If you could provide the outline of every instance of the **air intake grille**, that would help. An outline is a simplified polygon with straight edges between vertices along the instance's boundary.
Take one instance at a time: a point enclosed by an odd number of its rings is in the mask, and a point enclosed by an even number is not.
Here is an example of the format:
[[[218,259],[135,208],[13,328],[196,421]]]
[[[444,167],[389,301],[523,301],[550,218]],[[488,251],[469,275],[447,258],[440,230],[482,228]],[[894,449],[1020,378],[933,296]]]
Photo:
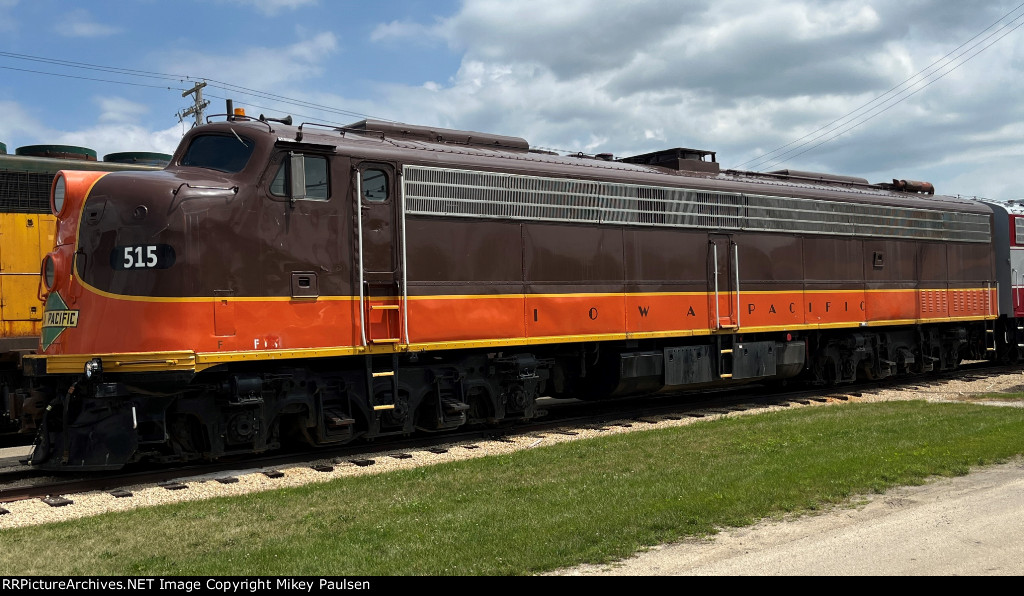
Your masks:
[[[50,212],[49,199],[49,194],[54,175],[53,173],[44,174],[19,172],[0,172],[0,212],[45,213]]]
[[[745,195],[747,202],[747,229],[798,232],[816,234],[838,234],[864,236],[976,242],[989,242],[991,233],[988,217],[984,215],[944,211],[916,209],[888,206],[818,201],[794,198]]]
[[[793,198],[703,191],[675,188],[415,166],[405,166],[404,185],[407,213],[417,215],[658,226],[727,230],[780,231],[795,233],[865,236],[971,242],[990,242],[989,218],[985,215]]]

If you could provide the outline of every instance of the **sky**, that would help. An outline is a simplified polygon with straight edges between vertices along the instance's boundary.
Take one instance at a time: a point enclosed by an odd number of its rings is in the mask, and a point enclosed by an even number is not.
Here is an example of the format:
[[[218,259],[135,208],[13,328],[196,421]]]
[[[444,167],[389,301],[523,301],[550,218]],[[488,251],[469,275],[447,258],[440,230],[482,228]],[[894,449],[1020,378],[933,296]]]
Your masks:
[[[938,193],[1002,200],[1024,199],[1024,4],[1017,0],[558,0],[203,0],[118,0],[114,1],[0,0],[0,139],[9,149],[35,144],[68,144],[92,148],[100,155],[131,150],[171,153],[195,118],[178,116],[194,102],[182,94],[204,80],[205,115],[224,114],[227,98],[250,115],[292,116],[295,121],[342,125],[370,118],[523,137],[534,147],[569,153],[612,153],[616,158],[676,147],[715,151],[722,167],[756,171],[788,169],[864,177],[875,183],[902,179],[932,182]]]

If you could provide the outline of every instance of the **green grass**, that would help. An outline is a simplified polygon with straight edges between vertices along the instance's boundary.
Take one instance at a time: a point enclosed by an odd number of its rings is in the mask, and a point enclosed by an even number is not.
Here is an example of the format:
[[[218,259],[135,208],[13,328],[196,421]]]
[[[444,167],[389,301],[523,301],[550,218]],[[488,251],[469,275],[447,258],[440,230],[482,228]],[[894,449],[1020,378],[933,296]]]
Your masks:
[[[880,492],[895,485],[918,484],[933,476],[963,475],[973,466],[1006,461],[1024,453],[1024,409],[917,402],[890,402],[796,409],[760,415],[732,417],[675,428],[614,435],[491,457],[250,495],[144,509],[36,527],[0,531],[0,575],[469,575],[512,575],[536,573],[585,562],[598,563],[624,557],[653,544],[716,533],[718,528],[748,525],[762,518],[817,511],[863,493]]]

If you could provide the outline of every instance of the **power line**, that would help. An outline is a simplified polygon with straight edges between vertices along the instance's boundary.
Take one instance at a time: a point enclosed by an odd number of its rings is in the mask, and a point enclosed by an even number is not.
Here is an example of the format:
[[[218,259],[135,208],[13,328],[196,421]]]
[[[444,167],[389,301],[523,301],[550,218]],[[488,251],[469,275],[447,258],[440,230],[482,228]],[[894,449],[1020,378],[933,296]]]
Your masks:
[[[998,19],[992,24],[941,58],[931,63],[928,67],[909,77],[899,84],[891,88],[887,91],[849,113],[825,125],[790,143],[758,157],[743,163],[736,167],[741,167],[752,162],[765,161],[770,161],[769,156],[785,148],[818,132],[832,127],[832,125],[851,117],[865,108],[878,101],[902,87],[908,82],[931,70],[933,66],[942,62],[975,39],[993,27],[1008,16],[1021,8],[1024,4],[1022,3]],[[1003,25],[1000,30],[1004,29],[1020,17],[1020,15],[1011,20],[1011,22]],[[964,54],[976,47],[982,42],[979,42],[964,52]],[[984,41],[992,37],[993,33],[986,37]],[[808,143],[818,138],[823,135],[819,135],[810,141]],[[805,143],[798,146],[798,148],[807,144]],[[837,125],[836,129],[841,128]],[[927,75],[931,76],[932,72]],[[917,85],[920,81],[914,84]],[[942,65],[944,67],[949,65]],[[959,58],[962,54],[956,58]]]
[[[147,71],[91,64],[29,55],[10,52],[0,51],[0,56],[22,60],[41,62],[50,64],[90,70],[96,70],[134,76],[179,80],[188,79],[188,75],[177,75]]]
[[[257,108],[263,110],[280,110],[280,107],[270,107],[252,103],[250,102],[236,102],[236,106],[241,107],[248,107]],[[322,120],[321,124],[330,124],[340,126],[344,126],[350,123],[348,122],[340,122],[319,118]],[[295,113],[290,113],[294,116],[304,118],[316,119],[320,117],[307,114]],[[207,94],[208,97],[224,100],[231,99],[234,101],[235,98],[229,98],[212,94]]]
[[[938,77],[911,91],[907,90],[902,91],[897,101],[888,100],[884,103],[893,102],[882,109],[873,108],[867,117],[855,122],[850,122],[834,129],[823,133],[804,143],[784,154],[777,159],[771,160],[769,166],[760,165],[766,170],[781,163],[787,158],[794,158],[804,154],[849,132],[867,122],[884,113],[945,77],[971,60],[995,43],[1024,25],[1023,21],[958,64],[943,73]],[[834,135],[800,152],[792,154],[798,149],[830,133],[835,131]]]
[[[0,57],[36,62],[78,69],[97,71],[128,76],[172,80],[179,83],[205,81],[212,87],[264,99],[268,99],[290,105],[321,110],[326,112],[357,117],[392,121],[392,120],[297,99],[245,87],[216,79],[131,69],[56,59],[17,53],[0,51]],[[171,87],[163,87],[132,82],[81,76],[12,67],[0,66],[5,69],[44,75],[136,86],[171,89],[184,92],[185,86]]]
[[[365,118],[392,121],[386,118],[369,115],[358,112],[336,108],[324,105],[262,91],[251,89],[212,79],[206,79],[210,86],[237,93],[297,106],[321,110],[326,112],[351,116],[359,118]]]
[[[1,69],[51,76],[108,83],[160,89],[175,90],[184,90],[181,88],[177,88],[169,86],[164,86],[124,81],[81,76],[61,73],[57,73],[5,66],[0,66]]]
[[[923,80],[917,82],[895,95],[898,97],[930,77],[937,71],[947,67],[951,63],[976,48],[982,43],[1008,27],[1021,18],[1024,14],[1016,16],[997,30],[955,57],[952,61],[937,68],[933,69],[936,65],[946,61],[951,56],[1024,6],[1023,2],[1005,14],[983,30],[928,66],[887,91],[843,116],[789,143],[762,155],[742,163],[732,169],[737,169],[752,163],[751,169],[763,166],[768,163],[777,164],[787,157],[796,157],[838,137],[891,108],[952,72],[995,43],[1021,26],[1019,24],[961,62],[917,90],[868,118],[852,125],[848,122],[834,126],[839,123],[852,118],[857,114],[904,86],[910,81],[925,75]],[[802,152],[792,155],[794,151],[844,127],[848,128]],[[813,136],[813,138],[780,155],[775,155],[795,143]],[[870,113],[882,106],[876,106],[866,112]],[[894,99],[890,98],[880,105],[888,103]]]
[[[12,67],[0,66],[4,69],[43,75],[143,87],[165,89],[186,92],[185,83],[203,81],[210,87],[246,96],[278,102],[282,104],[318,110],[328,113],[366,119],[374,119],[395,122],[391,119],[338,108],[246,87],[215,79],[116,67],[0,51],[0,56],[15,59],[85,70],[90,70],[136,77],[168,80],[177,82],[179,86],[163,86],[127,81],[98,78]],[[342,127],[346,124],[316,116],[295,113],[295,116],[323,121],[324,124],[335,124]],[[263,106],[247,101],[241,105],[267,110],[278,110],[282,108]],[[565,153],[578,153],[572,150],[540,148]],[[225,100],[229,98],[207,93],[208,97]],[[179,121],[186,114],[178,112]],[[196,113],[194,106],[191,111],[188,115]]]

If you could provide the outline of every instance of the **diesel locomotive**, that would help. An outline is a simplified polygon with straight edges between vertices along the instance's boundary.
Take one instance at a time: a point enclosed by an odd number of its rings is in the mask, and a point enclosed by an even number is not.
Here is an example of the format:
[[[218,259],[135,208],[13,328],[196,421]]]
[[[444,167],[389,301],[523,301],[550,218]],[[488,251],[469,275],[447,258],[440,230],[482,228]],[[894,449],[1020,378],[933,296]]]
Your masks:
[[[20,356],[38,349],[44,305],[40,297],[40,261],[53,248],[55,220],[50,208],[50,189],[55,174],[62,169],[115,171],[120,170],[157,170],[171,158],[164,154],[133,152],[106,154],[101,162],[95,150],[83,147],[66,145],[32,145],[19,147],[10,155],[4,143],[0,143],[0,435],[8,436],[19,433],[33,436],[39,415],[38,404],[20,400],[14,390],[21,384]]]
[[[1015,215],[975,200],[936,195],[930,184],[906,180],[874,184],[860,178],[793,171],[764,174],[720,169],[714,152],[676,148],[621,159],[532,150],[522,138],[368,120],[341,127],[233,114],[188,131],[165,169],[151,172],[59,172],[51,187],[56,243],[42,263],[45,308],[39,353],[24,357],[22,399],[41,405],[32,464],[52,470],[106,470],[141,461],[178,462],[268,451],[292,442],[316,445],[537,417],[540,397],[598,399],[762,381],[830,384],[956,368],[961,360],[1018,355],[1021,264],[1008,264]]]

